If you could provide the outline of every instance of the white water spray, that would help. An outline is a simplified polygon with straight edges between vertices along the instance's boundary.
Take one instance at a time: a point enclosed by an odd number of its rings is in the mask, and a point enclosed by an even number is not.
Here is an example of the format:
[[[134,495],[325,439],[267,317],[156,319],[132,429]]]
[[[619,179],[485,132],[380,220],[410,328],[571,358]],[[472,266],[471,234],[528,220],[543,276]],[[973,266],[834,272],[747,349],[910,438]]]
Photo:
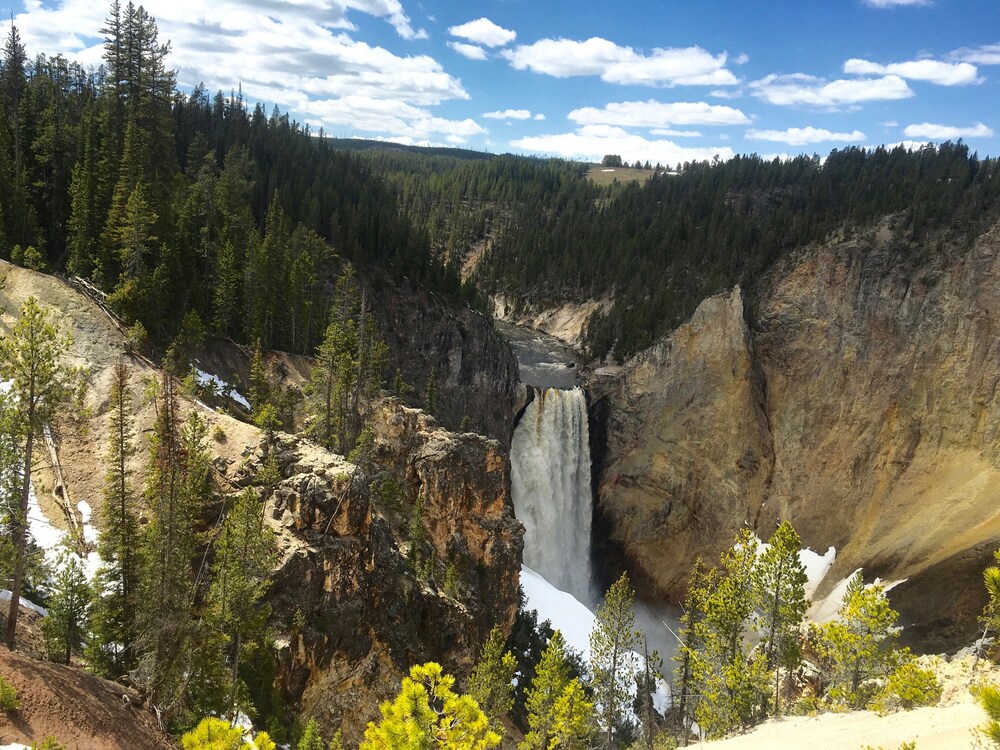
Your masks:
[[[590,553],[592,510],[590,453],[586,400],[582,389],[565,390],[549,388],[536,391],[535,398],[527,407],[513,435],[511,451],[512,493],[516,516],[525,527],[523,560],[525,565],[535,571],[556,588],[569,593],[585,605],[593,606],[595,600],[592,583]]]

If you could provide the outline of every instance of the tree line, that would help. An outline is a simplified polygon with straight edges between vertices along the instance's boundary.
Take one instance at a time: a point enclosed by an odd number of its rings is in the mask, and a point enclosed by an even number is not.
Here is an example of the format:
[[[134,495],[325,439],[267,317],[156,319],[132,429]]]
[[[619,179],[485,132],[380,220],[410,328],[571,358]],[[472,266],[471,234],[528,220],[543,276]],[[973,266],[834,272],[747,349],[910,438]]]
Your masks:
[[[54,270],[88,279],[107,294],[107,301],[128,323],[140,323],[157,342],[168,343],[177,333],[186,314],[196,313],[210,331],[248,344],[259,339],[265,347],[310,353],[323,336],[334,280],[345,262],[384,269],[399,281],[407,280],[458,298],[464,293],[457,273],[432,252],[430,236],[407,217],[394,186],[375,174],[363,158],[343,150],[276,110],[267,115],[260,104],[250,107],[239,92],[210,94],[201,85],[186,95],[178,92],[169,62],[169,43],[160,42],[156,21],[140,6],[113,1],[101,33],[104,38],[103,65],[90,71],[60,55],[28,57],[15,24],[9,29],[0,68],[0,257],[40,270]]]

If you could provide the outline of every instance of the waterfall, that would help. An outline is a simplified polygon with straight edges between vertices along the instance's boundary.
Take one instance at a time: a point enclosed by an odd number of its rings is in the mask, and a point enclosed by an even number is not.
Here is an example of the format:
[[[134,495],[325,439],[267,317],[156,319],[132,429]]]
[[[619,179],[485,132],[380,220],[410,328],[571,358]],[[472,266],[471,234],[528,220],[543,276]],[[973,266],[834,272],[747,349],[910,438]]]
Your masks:
[[[592,606],[595,598],[592,590],[590,548],[592,515],[591,474],[587,409],[584,393],[579,387],[568,390],[548,388],[536,391],[534,400],[528,405],[514,433],[511,447],[512,493],[516,516],[525,527],[523,560],[525,564],[558,589],[568,592],[585,605]]]

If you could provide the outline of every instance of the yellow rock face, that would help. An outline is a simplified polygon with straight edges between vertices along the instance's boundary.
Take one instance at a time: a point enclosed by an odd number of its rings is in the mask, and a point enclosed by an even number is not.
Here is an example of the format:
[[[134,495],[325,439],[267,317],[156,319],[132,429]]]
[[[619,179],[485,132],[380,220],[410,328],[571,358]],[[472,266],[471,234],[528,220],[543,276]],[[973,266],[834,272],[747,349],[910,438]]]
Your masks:
[[[713,561],[740,525],[748,524],[766,538],[781,518],[791,520],[807,545],[815,549],[838,548],[837,561],[819,595],[859,567],[889,580],[909,579],[893,593],[913,640],[931,646],[951,645],[966,636],[981,604],[979,572],[1000,542],[1000,415],[997,386],[1000,376],[1000,232],[996,228],[962,251],[905,248],[882,236],[814,249],[785,261],[748,295],[739,289],[704,301],[688,323],[629,363],[608,391],[607,455],[598,494],[602,510],[631,559],[666,594],[677,596],[698,553]]]

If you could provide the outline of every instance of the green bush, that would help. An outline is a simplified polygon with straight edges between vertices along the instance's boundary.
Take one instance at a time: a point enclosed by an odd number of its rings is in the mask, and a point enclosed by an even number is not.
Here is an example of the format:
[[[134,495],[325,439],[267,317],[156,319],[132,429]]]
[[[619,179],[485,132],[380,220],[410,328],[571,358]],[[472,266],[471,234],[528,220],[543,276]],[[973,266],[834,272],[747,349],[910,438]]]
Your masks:
[[[941,697],[942,687],[933,669],[923,667],[914,659],[905,662],[890,675],[884,687],[874,698],[873,707],[880,713],[886,713],[898,710],[909,710],[917,707],[937,705]]]
[[[6,713],[18,710],[20,707],[20,702],[15,688],[0,675],[0,712]]]

